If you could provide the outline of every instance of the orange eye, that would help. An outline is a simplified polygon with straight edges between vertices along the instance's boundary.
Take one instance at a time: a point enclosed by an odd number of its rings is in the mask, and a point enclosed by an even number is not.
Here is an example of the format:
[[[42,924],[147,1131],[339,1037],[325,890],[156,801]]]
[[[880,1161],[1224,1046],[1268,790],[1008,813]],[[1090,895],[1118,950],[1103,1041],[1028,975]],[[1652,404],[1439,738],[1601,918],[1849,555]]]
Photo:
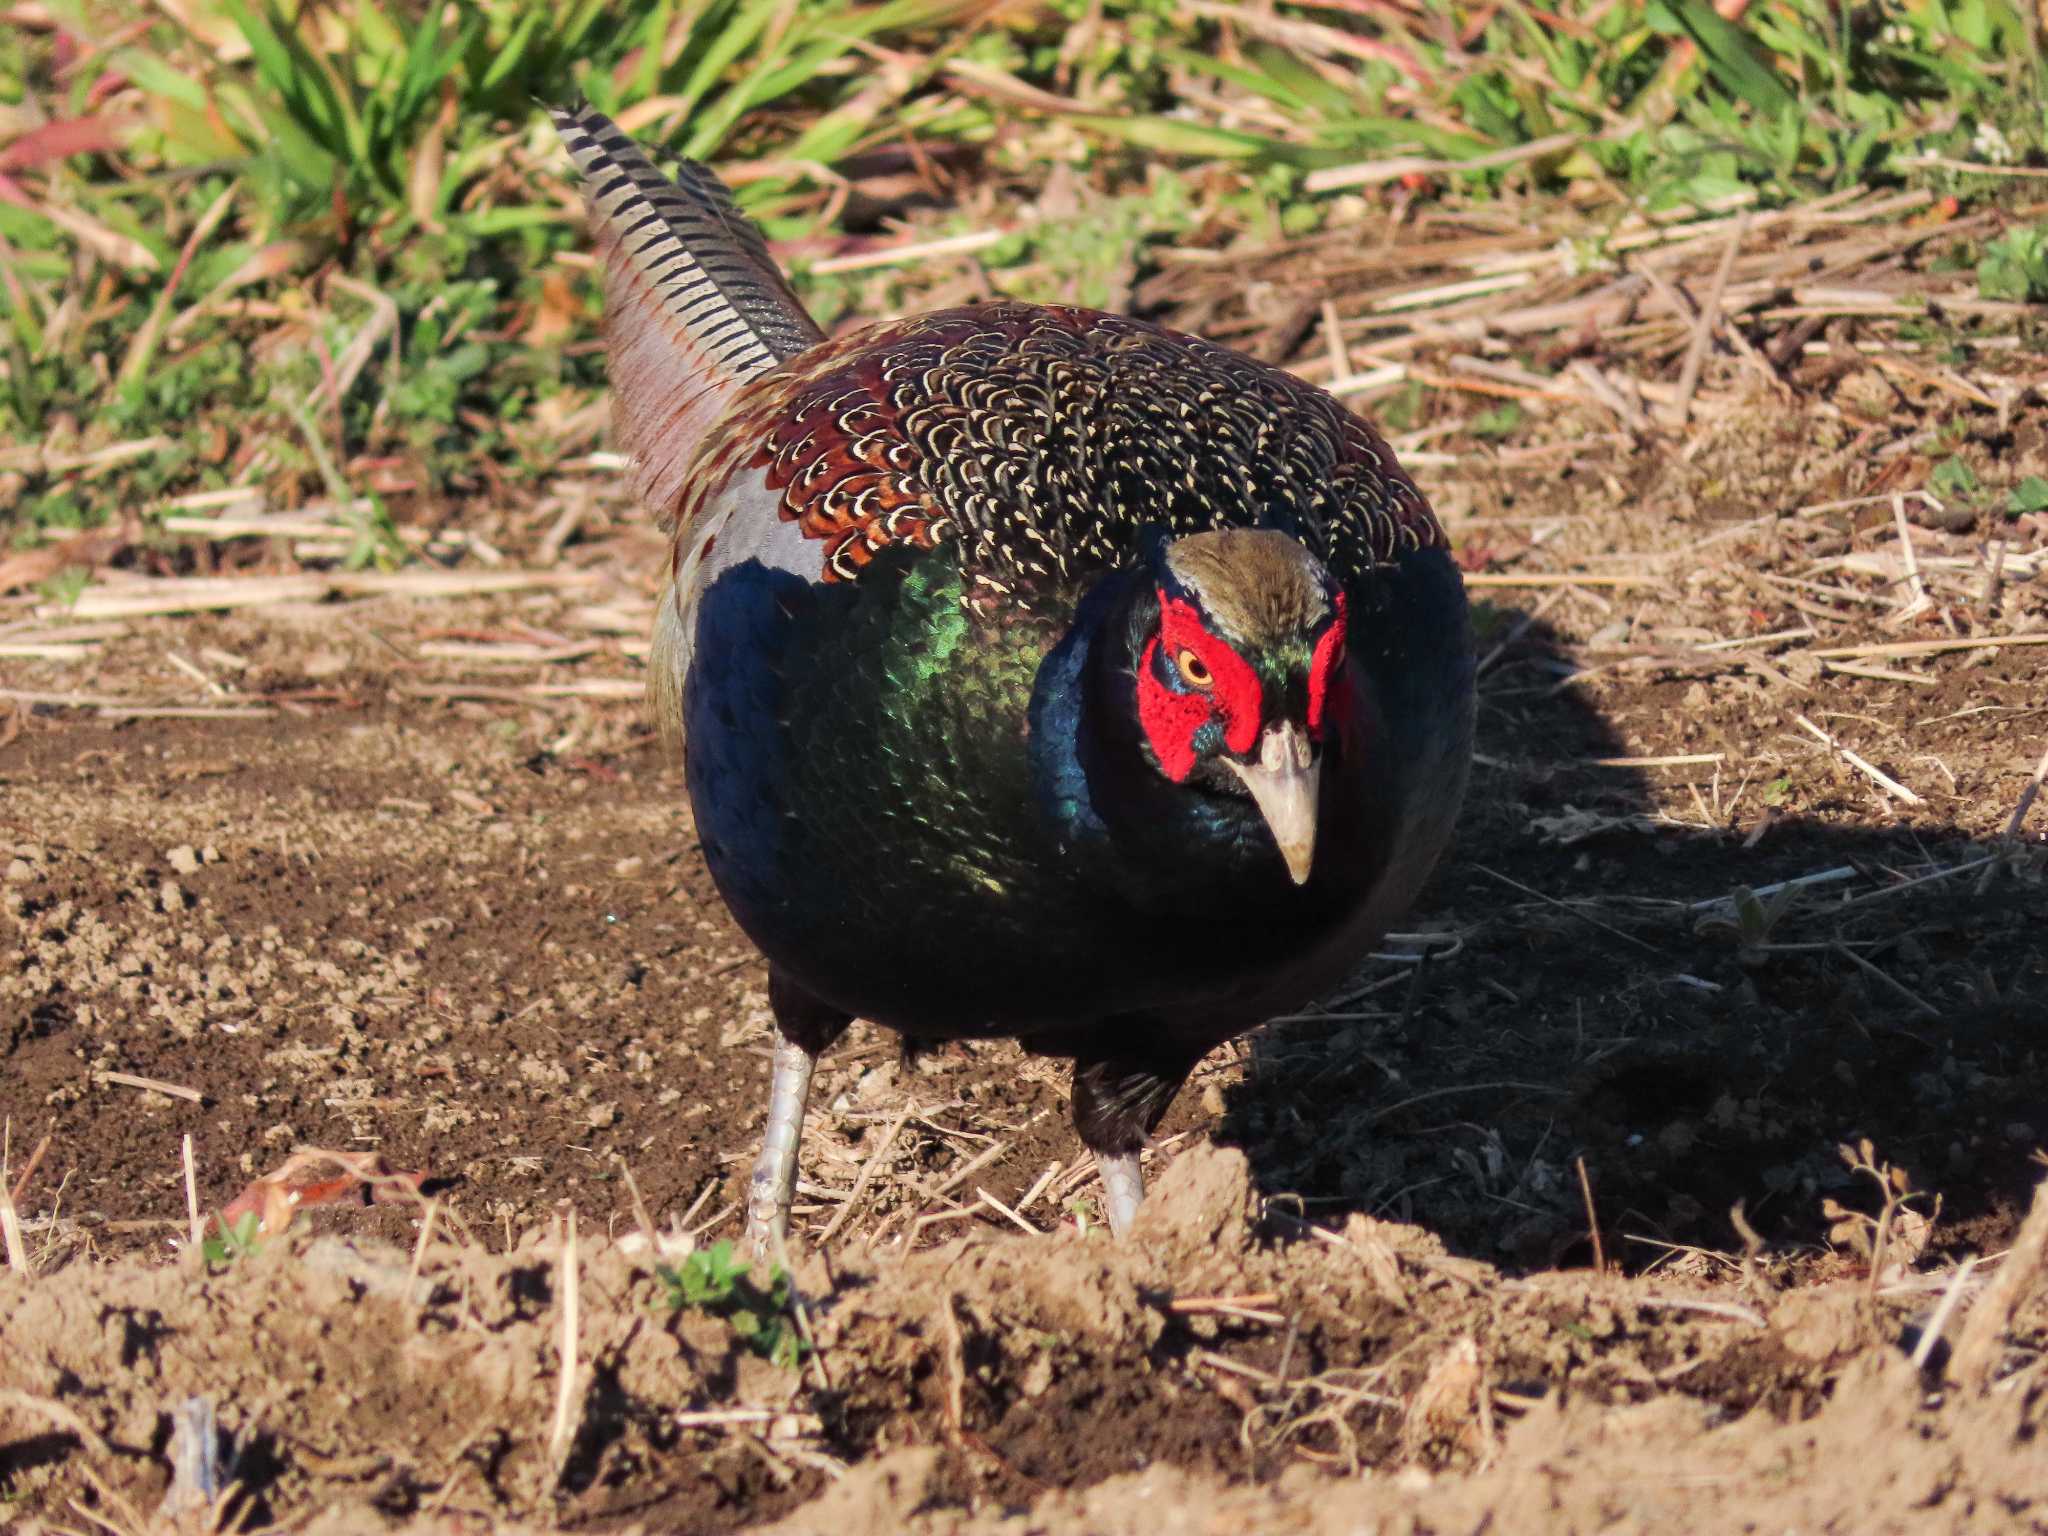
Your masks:
[[[1187,684],[1198,689],[1209,689],[1214,681],[1213,672],[1192,649],[1182,649],[1178,654],[1176,661],[1180,675]]]

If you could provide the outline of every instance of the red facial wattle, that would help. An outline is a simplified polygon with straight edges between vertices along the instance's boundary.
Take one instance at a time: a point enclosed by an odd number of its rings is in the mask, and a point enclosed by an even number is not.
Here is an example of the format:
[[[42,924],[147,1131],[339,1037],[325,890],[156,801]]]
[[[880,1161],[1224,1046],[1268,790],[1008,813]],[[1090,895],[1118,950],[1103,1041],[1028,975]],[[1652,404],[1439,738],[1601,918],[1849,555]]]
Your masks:
[[[1160,630],[1148,643],[1138,669],[1138,711],[1141,724],[1167,778],[1183,783],[1192,771],[1199,754],[1195,738],[1212,721],[1221,725],[1224,745],[1233,753],[1249,753],[1259,737],[1263,692],[1254,669],[1227,644],[1209,632],[1193,604],[1162,592]],[[1207,688],[1178,689],[1161,680],[1161,662],[1173,669],[1183,652],[1190,652],[1211,678]]]
[[[1318,639],[1312,654],[1308,683],[1307,726],[1312,739],[1320,740],[1332,691],[1341,671],[1345,652],[1347,621],[1347,599],[1340,589],[1334,596],[1334,619]]]

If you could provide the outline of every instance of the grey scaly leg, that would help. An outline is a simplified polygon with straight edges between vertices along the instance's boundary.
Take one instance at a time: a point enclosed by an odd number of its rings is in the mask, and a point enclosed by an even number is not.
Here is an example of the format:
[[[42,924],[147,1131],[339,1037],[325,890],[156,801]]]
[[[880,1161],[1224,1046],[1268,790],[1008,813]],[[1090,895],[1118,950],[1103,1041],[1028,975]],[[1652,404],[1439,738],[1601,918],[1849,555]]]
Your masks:
[[[1104,1189],[1105,1215],[1114,1236],[1122,1237],[1130,1228],[1145,1193],[1138,1155],[1198,1057],[1171,1039],[1165,1044],[1141,1055],[1077,1058],[1073,1077],[1072,1118],[1083,1142],[1096,1154]]]
[[[1098,1154],[1097,1159],[1104,1191],[1105,1213],[1113,1235],[1121,1239],[1129,1232],[1143,1198],[1144,1190],[1139,1153],[1129,1152],[1120,1154]]]
[[[788,1215],[793,1199],[799,1143],[816,1056],[776,1030],[771,1091],[762,1147],[754,1166],[748,1191],[746,1239],[755,1252],[769,1255],[786,1232]]]
[[[844,1032],[851,1018],[804,991],[777,970],[771,969],[769,993],[775,1022],[770,1099],[761,1149],[749,1181],[745,1240],[754,1253],[765,1256],[775,1254],[784,1240],[795,1188],[798,1153],[812,1075],[819,1055]]]

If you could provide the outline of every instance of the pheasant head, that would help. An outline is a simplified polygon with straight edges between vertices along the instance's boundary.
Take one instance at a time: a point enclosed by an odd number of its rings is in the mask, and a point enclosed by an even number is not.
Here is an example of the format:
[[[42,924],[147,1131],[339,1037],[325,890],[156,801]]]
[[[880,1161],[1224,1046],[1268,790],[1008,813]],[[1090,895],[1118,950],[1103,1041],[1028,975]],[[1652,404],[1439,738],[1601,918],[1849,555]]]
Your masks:
[[[1146,748],[1160,773],[1174,783],[1253,800],[1296,885],[1308,881],[1315,847],[1324,737],[1341,684],[1345,658],[1346,610],[1344,590],[1317,559],[1294,538],[1276,530],[1232,528],[1189,535],[1160,544],[1151,566],[1158,607],[1150,632],[1136,648],[1136,710]]]

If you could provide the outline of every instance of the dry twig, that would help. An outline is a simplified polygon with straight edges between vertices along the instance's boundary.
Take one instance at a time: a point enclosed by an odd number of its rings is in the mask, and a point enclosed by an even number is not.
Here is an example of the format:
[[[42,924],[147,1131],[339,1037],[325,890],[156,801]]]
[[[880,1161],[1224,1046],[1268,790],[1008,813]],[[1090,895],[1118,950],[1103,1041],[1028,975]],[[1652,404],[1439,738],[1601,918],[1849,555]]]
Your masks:
[[[2022,1301],[2033,1291],[2048,1261],[2048,1179],[2037,1187],[2031,1209],[1999,1271],[1964,1321],[1951,1361],[1950,1373],[1965,1391],[1980,1392],[1990,1385],[2003,1359],[2006,1333]]]
[[[1879,769],[1843,744],[1801,713],[1794,718],[1796,723],[1893,796],[1908,804],[1917,805],[1925,803],[1923,798]]]
[[[556,1402],[549,1437],[549,1462],[559,1476],[563,1468],[575,1424],[576,1386],[579,1369],[580,1304],[576,1217],[572,1204],[567,1210],[565,1231],[560,1250],[557,1287],[561,1319],[558,1368],[559,1372]]]

